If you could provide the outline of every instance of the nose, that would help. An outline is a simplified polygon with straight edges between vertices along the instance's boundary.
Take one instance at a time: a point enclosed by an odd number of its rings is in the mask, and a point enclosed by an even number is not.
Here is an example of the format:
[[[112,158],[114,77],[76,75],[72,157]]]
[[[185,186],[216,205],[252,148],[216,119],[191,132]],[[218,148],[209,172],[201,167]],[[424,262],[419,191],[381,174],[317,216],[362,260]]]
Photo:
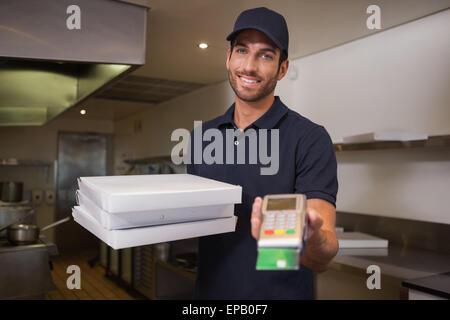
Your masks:
[[[241,67],[244,73],[245,73],[249,76],[256,76],[257,72],[257,63],[255,57],[252,55],[247,55],[243,62]]]

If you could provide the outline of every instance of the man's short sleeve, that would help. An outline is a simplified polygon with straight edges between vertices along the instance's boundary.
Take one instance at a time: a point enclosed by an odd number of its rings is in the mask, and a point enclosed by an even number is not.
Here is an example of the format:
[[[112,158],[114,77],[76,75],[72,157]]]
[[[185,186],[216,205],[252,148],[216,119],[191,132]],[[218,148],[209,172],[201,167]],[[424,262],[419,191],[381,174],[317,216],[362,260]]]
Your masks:
[[[296,171],[295,192],[305,194],[308,199],[317,198],[326,200],[336,206],[336,198],[338,189],[337,172],[337,163],[333,144],[329,135],[325,128],[321,126],[317,126],[310,131],[307,135],[299,140],[296,152]]]

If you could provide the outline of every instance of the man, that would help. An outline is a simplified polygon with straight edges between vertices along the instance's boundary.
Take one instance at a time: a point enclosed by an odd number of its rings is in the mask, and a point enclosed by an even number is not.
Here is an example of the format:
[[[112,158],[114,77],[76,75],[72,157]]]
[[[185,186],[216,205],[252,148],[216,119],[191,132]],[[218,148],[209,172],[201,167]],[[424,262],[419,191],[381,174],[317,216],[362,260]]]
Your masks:
[[[226,63],[230,84],[235,93],[235,102],[224,115],[203,124],[202,131],[214,128],[221,131],[224,137],[227,129],[239,129],[243,138],[237,136],[234,143],[236,147],[245,139],[244,133],[250,129],[255,129],[259,138],[260,130],[279,130],[279,168],[275,175],[261,175],[262,164],[216,163],[208,165],[204,163],[188,165],[188,173],[243,186],[242,204],[235,206],[235,214],[238,218],[236,232],[203,237],[199,241],[199,263],[195,297],[202,299],[313,299],[313,272],[323,272],[329,267],[338,249],[338,243],[334,229],[335,219],[335,204],[337,191],[336,162],[333,145],[325,129],[286,107],[274,93],[277,82],[284,77],[288,69],[288,32],[286,22],[281,15],[266,8],[256,8],[242,12],[236,21],[233,32],[227,37],[231,45],[228,51]],[[255,269],[257,254],[257,243],[258,231],[261,224],[261,197],[267,194],[282,194],[286,193],[302,193],[307,195],[307,212],[309,226],[306,250],[301,257],[301,268],[297,271],[259,271]],[[245,159],[249,159],[248,149]]]

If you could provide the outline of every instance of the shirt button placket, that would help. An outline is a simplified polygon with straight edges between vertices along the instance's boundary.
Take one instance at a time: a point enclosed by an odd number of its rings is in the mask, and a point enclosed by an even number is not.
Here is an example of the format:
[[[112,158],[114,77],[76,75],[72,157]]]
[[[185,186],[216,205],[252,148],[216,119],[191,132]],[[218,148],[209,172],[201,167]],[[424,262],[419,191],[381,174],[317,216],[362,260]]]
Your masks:
[[[234,145],[237,146],[239,145],[239,140],[242,136],[243,135],[243,131],[239,129],[235,126],[234,127],[238,134],[235,138]]]

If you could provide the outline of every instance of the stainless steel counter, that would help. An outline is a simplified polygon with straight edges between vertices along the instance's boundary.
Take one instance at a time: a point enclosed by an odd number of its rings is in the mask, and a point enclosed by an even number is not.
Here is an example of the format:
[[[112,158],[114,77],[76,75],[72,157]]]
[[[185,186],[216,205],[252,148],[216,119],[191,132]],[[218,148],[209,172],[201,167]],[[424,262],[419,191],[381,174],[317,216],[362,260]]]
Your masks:
[[[52,280],[49,263],[49,256],[58,254],[57,246],[48,242],[42,236],[39,243],[31,245],[16,246],[10,245],[6,239],[0,239],[0,264],[1,268],[0,277],[0,299],[44,299],[47,292],[56,288]]]
[[[316,273],[314,278],[315,294],[316,299],[325,300],[329,299],[346,300],[360,299],[365,300],[401,300],[408,299],[408,289],[403,282],[445,272],[450,270],[450,255],[446,253],[440,253],[421,249],[409,248],[391,243],[387,249],[341,249],[335,258],[334,263],[329,270],[323,273]],[[381,272],[378,282],[380,287],[374,290],[368,286],[368,281],[373,271],[367,272],[367,268],[373,264],[379,267]]]
[[[413,279],[448,272],[450,271],[450,255],[421,249],[409,248],[402,247],[398,245],[389,245],[389,249],[341,249],[339,253],[335,258],[335,264],[352,267],[365,270],[370,265],[377,265],[380,267],[382,274],[404,280],[409,279]]]
[[[427,293],[437,297],[445,298],[446,299],[450,299],[450,272],[446,272],[448,273],[444,273],[422,278],[411,280],[403,281],[402,285],[410,289],[419,291]]]
[[[340,291],[346,282],[363,283],[357,294],[350,297],[362,297],[370,299],[386,299],[407,298],[407,293],[398,295],[398,290],[407,290],[402,284],[407,281],[442,274],[450,271],[450,225],[420,221],[338,211],[336,218],[336,225],[344,228],[345,231],[353,231],[367,233],[377,237],[390,240],[388,249],[341,249],[329,274],[340,278],[338,289],[334,297],[340,297]],[[364,282],[367,277],[366,269],[370,265],[376,265],[380,267],[381,273],[384,278],[383,287],[392,290],[371,290],[367,290]],[[330,276],[320,277],[325,280],[330,280]],[[321,287],[322,291],[326,293],[326,287]],[[328,283],[322,280],[324,286]]]

